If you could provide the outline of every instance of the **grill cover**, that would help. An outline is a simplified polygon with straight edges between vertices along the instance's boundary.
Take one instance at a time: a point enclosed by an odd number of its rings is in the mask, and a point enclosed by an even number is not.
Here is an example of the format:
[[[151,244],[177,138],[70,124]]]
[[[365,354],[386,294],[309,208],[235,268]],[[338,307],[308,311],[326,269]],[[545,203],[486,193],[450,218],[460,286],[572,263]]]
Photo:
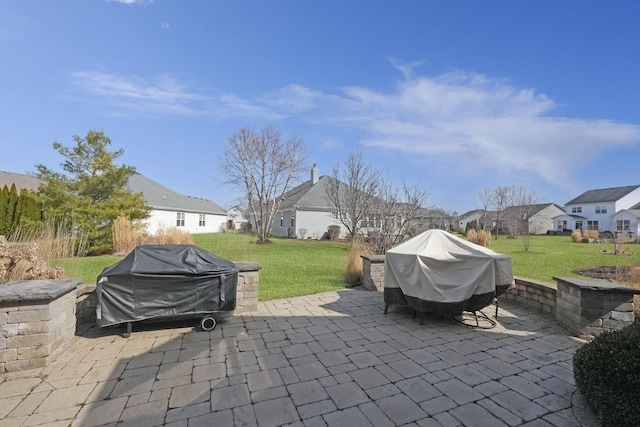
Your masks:
[[[98,277],[96,290],[97,300],[96,314],[99,327],[154,318],[204,314],[218,312],[232,312],[235,308],[238,270],[234,263],[214,255],[194,245],[140,245],[119,262],[104,269]]]
[[[494,298],[507,290],[513,283],[511,258],[467,241],[442,230],[429,230],[393,248],[386,253],[384,292],[385,303],[407,305],[416,310],[424,312],[430,311],[446,315],[458,315],[465,311],[476,311],[492,303]]]

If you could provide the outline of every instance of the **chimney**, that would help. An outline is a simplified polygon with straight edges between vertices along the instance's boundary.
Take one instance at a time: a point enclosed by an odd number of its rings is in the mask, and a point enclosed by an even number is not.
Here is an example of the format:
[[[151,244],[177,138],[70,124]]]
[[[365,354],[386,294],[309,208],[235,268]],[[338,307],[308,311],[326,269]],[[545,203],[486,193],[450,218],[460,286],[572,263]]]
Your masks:
[[[316,166],[316,163],[314,163],[312,168],[311,171],[311,178],[312,184],[316,184],[318,182],[319,178],[318,173],[319,175],[319,172]]]

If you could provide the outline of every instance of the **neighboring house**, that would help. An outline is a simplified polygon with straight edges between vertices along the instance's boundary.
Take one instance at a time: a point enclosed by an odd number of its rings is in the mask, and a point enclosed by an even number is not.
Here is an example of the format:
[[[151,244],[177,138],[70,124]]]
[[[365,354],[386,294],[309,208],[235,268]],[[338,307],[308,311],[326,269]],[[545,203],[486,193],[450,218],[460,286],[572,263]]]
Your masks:
[[[524,229],[524,222],[528,216],[528,226],[529,234],[544,234],[548,231],[553,229],[554,222],[554,218],[560,215],[564,214],[565,210],[560,206],[554,203],[545,203],[541,204],[534,204],[527,206],[513,206],[506,209],[502,212],[500,222],[505,224],[500,228],[508,230],[515,225],[518,229],[516,233],[521,233],[521,230]]]
[[[239,206],[235,206],[227,211],[227,218],[228,222],[227,229],[230,230],[234,230],[238,231],[243,229],[243,224],[247,224],[249,221],[243,210]]]
[[[476,221],[481,228],[489,230],[495,226],[496,216],[497,216],[495,211],[486,211],[482,209],[475,210],[469,211],[459,216],[457,221],[455,223],[456,231],[461,233],[465,233],[467,224],[471,222]],[[486,222],[483,228],[482,222]]]
[[[625,231],[627,224],[632,232],[633,211],[637,210],[640,203],[640,185],[590,190],[567,202],[564,214],[557,216],[553,218],[555,230],[561,230],[588,229],[601,231]],[[637,219],[635,220],[636,228],[635,233],[637,233]]]
[[[145,220],[149,234],[155,234],[159,229],[175,227],[188,233],[200,233],[219,232],[225,229],[227,222],[227,214],[225,210],[210,200],[180,194],[140,174],[136,173],[130,177],[126,187],[130,191],[136,193],[142,193],[145,203],[151,207],[150,217]]]
[[[318,177],[318,169],[314,167],[311,171],[311,179],[299,185],[286,193],[280,208],[276,214],[272,229],[270,234],[294,238],[309,238],[320,239],[328,230],[328,226],[335,225],[340,227],[340,237],[347,237],[347,231],[338,218],[337,213],[327,195],[328,187],[335,178],[328,176]]]
[[[612,231],[620,233],[628,233],[635,237],[640,236],[640,203],[639,203],[628,209],[623,209],[615,213],[612,217],[612,222],[615,226]]]
[[[10,189],[14,183],[18,192],[23,189],[33,191],[37,191],[41,183],[39,179],[35,177],[23,174],[0,171],[0,190],[6,185]]]

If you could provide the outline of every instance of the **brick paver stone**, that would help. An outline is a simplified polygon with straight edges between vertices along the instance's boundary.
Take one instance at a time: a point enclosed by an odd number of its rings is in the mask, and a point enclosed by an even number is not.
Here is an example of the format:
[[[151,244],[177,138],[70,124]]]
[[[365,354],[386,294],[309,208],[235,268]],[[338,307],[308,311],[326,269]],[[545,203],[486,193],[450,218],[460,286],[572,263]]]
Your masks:
[[[80,411],[78,415],[72,424],[72,426],[77,426],[90,427],[117,422],[124,409],[128,399],[127,397],[121,397],[115,399],[103,400],[85,405]]]
[[[253,427],[257,426],[257,421],[255,416],[255,412],[252,405],[244,405],[246,406],[237,407],[233,409],[233,425],[236,426],[249,427]]]
[[[42,380],[38,378],[26,378],[22,379],[10,380],[0,383],[0,399],[9,397],[25,395],[29,394],[32,390],[42,382]]]
[[[367,389],[390,383],[388,379],[373,367],[368,368],[356,370],[348,373],[359,386],[363,389]]]
[[[397,382],[394,384],[415,402],[419,403],[442,395],[442,393],[432,385],[417,376],[409,379]]]
[[[525,421],[530,421],[536,418],[540,417],[548,412],[548,410],[533,402],[518,393],[511,390],[506,391],[490,397],[494,402],[507,409]]]
[[[348,408],[346,407],[355,406],[367,402],[369,399],[363,390],[354,382],[347,382],[349,383],[340,384],[325,388],[326,391],[339,409]]]
[[[245,405],[251,403],[250,395],[247,386],[244,384],[238,384],[236,385],[218,388],[211,390],[211,405],[212,411],[216,411],[220,410],[233,408]]]
[[[291,399],[287,397],[286,397],[260,402],[254,405],[254,410],[259,427],[274,427],[279,426],[297,421],[300,419],[295,406]]]
[[[232,410],[223,410],[225,411],[215,412],[211,413],[194,417],[188,420],[188,427],[201,427],[224,426],[230,426],[234,425],[233,413]]]
[[[276,369],[271,370],[262,371],[246,374],[247,382],[249,391],[252,392],[267,389],[284,385],[283,381]]]
[[[428,416],[420,407],[405,395],[400,394],[395,396],[380,399],[375,402],[386,415],[397,425],[401,425],[413,422]]]
[[[337,427],[354,426],[363,427],[372,426],[372,425],[364,414],[357,408],[349,408],[344,410],[333,412],[323,416],[324,419],[328,427]]]
[[[314,362],[298,365],[294,366],[293,368],[300,380],[303,381],[324,377],[329,375],[329,373],[325,367],[318,361]]]
[[[36,411],[37,413],[49,411],[51,410],[74,406],[84,403],[96,385],[93,384],[79,386],[66,388],[52,391],[43,402],[39,406]]]
[[[213,379],[224,378],[226,375],[226,363],[212,363],[193,367],[192,378],[194,382],[208,381]]]
[[[308,381],[289,385],[287,388],[291,397],[296,405],[302,405],[323,400],[329,397],[323,386],[317,380]]]
[[[483,398],[483,395],[466,384],[459,380],[455,379],[441,382],[434,386],[454,401],[460,405],[463,405]]]
[[[468,426],[479,425],[477,426],[508,427],[505,423],[491,414],[484,408],[474,403],[459,406],[449,411],[449,414],[453,415],[457,419],[461,421],[463,425]]]
[[[189,384],[172,388],[171,396],[169,402],[169,408],[176,408],[203,402],[208,401],[210,397],[210,384],[207,382],[198,382],[200,383]]]

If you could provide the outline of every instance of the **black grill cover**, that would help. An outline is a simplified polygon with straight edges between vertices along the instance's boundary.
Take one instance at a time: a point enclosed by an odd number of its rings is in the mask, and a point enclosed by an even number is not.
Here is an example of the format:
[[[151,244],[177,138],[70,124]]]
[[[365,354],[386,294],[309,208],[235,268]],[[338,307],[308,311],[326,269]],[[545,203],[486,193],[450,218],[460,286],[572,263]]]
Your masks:
[[[194,245],[142,245],[137,247],[121,261],[104,269],[98,277],[96,290],[97,300],[96,314],[99,327],[154,318],[204,314],[219,312],[231,312],[235,309],[238,274],[238,270],[234,263],[214,255]]]

